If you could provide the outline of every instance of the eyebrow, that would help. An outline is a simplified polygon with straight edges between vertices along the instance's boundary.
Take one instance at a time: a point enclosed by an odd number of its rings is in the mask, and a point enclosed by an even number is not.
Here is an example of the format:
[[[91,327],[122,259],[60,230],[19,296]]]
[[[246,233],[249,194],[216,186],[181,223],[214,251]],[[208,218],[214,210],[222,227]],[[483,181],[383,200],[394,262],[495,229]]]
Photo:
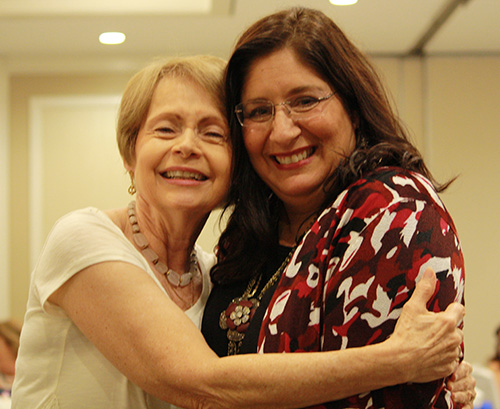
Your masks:
[[[172,121],[176,123],[183,122],[185,121],[185,117],[182,115],[175,112],[163,112],[146,119],[145,123],[150,123],[155,124],[162,121]],[[226,128],[229,127],[225,118],[221,112],[221,117],[214,114],[209,114],[197,117],[196,122],[200,125],[204,126],[212,124]]]
[[[318,85],[305,85],[301,86],[298,86],[294,88],[293,88],[287,92],[287,95],[293,95],[301,93],[307,91],[323,91],[322,87]],[[259,97],[255,98],[252,98],[247,100],[246,102],[267,101],[269,101],[269,98]],[[287,101],[289,97],[287,97]]]

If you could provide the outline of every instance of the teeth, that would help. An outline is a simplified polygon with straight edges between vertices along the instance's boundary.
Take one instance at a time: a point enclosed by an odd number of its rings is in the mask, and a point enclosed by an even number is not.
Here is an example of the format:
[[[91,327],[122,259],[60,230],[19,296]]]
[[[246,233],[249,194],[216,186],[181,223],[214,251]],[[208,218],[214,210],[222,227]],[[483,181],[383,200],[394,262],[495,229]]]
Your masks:
[[[307,158],[312,155],[313,151],[313,147],[298,154],[296,154],[289,156],[276,156],[276,161],[280,164],[287,165],[291,164],[296,163]]]
[[[198,173],[182,171],[168,171],[162,174],[169,179],[191,179],[199,181],[204,180],[207,178]]]

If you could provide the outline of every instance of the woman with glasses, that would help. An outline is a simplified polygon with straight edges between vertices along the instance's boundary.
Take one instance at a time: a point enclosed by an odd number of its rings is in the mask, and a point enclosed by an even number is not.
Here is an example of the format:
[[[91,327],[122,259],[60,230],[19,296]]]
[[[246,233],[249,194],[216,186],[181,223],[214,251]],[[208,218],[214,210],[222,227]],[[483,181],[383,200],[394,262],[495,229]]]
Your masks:
[[[255,23],[239,38],[226,70],[226,94],[233,150],[233,177],[228,204],[233,210],[218,246],[218,263],[211,272],[215,285],[205,309],[202,329],[209,345],[221,356],[256,352],[269,353],[345,350],[384,341],[392,334],[402,308],[430,266],[437,272],[438,283],[436,291],[428,305],[432,311],[441,311],[454,302],[464,303],[464,264],[460,245],[453,222],[437,194],[447,187],[434,181],[420,154],[410,142],[406,131],[392,110],[382,86],[372,66],[331,20],[319,11],[297,7],[268,16]],[[321,405],[326,408],[409,408],[454,407],[445,378],[426,383],[404,383]],[[402,358],[395,352],[395,361]]]

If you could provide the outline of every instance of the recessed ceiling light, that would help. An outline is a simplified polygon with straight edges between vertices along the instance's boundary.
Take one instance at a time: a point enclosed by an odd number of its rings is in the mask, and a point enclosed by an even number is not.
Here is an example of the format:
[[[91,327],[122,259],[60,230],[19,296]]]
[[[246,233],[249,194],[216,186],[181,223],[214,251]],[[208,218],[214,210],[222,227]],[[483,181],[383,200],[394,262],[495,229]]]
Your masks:
[[[356,4],[358,0],[330,0],[330,3],[334,5],[344,6],[347,5],[351,5]]]
[[[124,42],[126,38],[125,34],[124,34],[120,32],[105,32],[101,34],[100,33],[99,40],[102,44],[106,44],[110,45],[115,44],[120,44]]]

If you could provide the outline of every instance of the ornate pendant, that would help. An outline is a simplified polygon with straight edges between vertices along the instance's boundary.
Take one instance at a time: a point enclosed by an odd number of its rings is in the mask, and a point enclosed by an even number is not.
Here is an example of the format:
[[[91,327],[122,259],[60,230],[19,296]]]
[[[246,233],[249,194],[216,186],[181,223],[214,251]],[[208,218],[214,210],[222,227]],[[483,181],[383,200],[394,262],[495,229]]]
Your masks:
[[[249,326],[255,312],[260,303],[256,298],[247,299],[242,297],[239,297],[232,300],[227,309],[221,313],[219,321],[220,327],[225,330],[228,329],[227,336],[229,341],[239,342],[242,341]]]

